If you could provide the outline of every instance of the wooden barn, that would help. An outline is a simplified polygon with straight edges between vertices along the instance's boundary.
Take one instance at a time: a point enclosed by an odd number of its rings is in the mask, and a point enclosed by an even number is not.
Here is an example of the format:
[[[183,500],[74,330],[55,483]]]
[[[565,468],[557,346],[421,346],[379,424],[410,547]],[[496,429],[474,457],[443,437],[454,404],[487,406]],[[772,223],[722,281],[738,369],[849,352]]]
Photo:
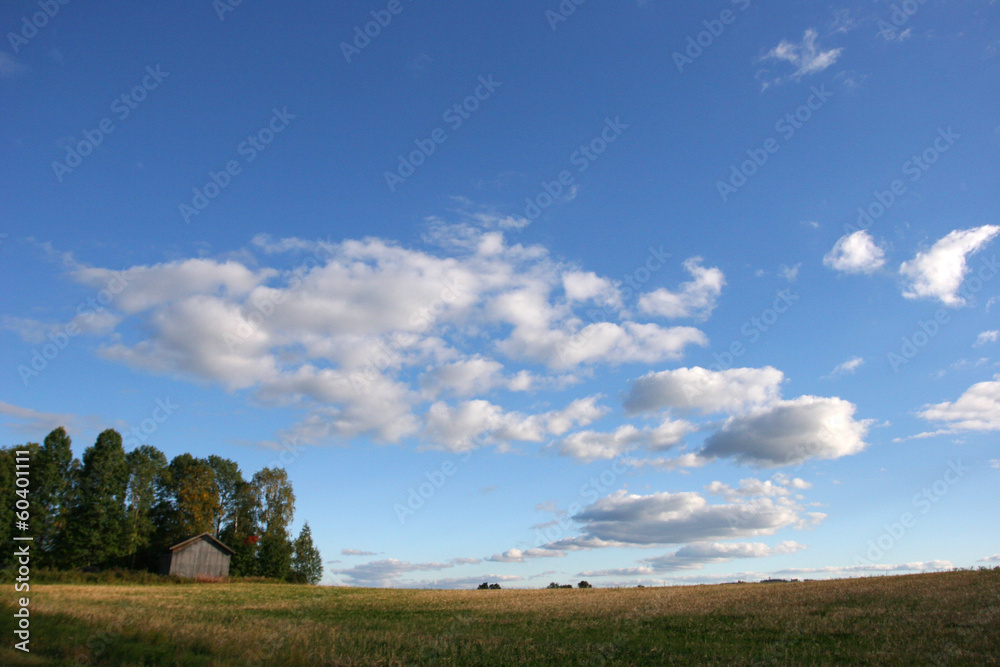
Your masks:
[[[234,551],[210,534],[206,532],[179,543],[171,547],[169,553],[162,555],[159,573],[191,578],[202,577],[228,577],[231,557]]]

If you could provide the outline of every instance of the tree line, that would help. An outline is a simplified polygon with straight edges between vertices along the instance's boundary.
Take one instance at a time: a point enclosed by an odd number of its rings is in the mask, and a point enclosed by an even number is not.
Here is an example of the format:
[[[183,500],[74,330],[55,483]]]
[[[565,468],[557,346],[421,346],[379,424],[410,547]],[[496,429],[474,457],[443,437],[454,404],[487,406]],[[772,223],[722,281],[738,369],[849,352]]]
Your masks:
[[[42,444],[30,443],[0,449],[0,543],[9,544],[14,534],[33,536],[33,567],[106,569],[114,567],[158,571],[160,558],[172,545],[207,531],[234,550],[230,565],[230,575],[268,577],[303,583],[318,583],[324,567],[307,522],[294,540],[287,531],[294,515],[295,495],[284,468],[263,468],[246,481],[236,461],[214,455],[199,459],[186,452],[169,461],[158,448],[145,444],[125,453],[120,433],[112,429],[104,430],[78,460],[73,457],[70,438],[61,426],[47,435]],[[19,495],[15,482],[15,454],[17,450],[28,450],[30,458],[28,493]],[[25,495],[29,504],[28,532],[16,528],[16,502]],[[0,569],[14,562],[9,549],[0,554]]]

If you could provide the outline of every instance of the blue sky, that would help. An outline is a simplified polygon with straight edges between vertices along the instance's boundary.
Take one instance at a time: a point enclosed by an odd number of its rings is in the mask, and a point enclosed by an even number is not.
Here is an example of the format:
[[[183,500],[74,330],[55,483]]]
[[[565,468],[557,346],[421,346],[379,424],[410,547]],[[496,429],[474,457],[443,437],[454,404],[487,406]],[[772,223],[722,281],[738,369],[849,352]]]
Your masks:
[[[78,455],[106,426],[121,429],[128,447],[148,442],[168,454],[221,455],[237,459],[247,476],[266,465],[286,465],[297,495],[296,527],[308,519],[327,563],[327,584],[461,587],[487,580],[518,587],[587,579],[599,586],[868,575],[982,565],[1000,559],[1000,535],[991,513],[1000,480],[1000,282],[997,275],[1000,43],[995,2],[698,3],[506,2],[227,3],[203,0],[184,7],[13,1],[1,11],[0,84],[5,121],[0,129],[0,263],[5,289],[0,324],[0,426],[5,444],[39,440],[57,424],[69,429]]]

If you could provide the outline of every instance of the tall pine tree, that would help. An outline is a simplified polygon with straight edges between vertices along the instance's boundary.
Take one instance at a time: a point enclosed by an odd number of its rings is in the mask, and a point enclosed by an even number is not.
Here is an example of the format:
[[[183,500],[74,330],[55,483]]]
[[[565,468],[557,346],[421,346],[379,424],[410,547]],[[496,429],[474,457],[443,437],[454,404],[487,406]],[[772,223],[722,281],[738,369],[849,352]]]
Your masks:
[[[293,544],[294,549],[291,564],[291,575],[290,580],[297,583],[317,584],[322,578],[323,572],[323,563],[319,550],[315,547],[308,522],[306,522]]]
[[[104,567],[117,564],[125,552],[126,538],[126,496],[128,481],[128,468],[120,434],[111,428],[102,432],[95,443],[84,452],[79,480],[67,524],[68,564]]]
[[[72,456],[71,441],[64,428],[59,427],[47,435],[32,464],[32,496],[36,504],[33,519],[38,523],[35,542],[39,557],[38,564],[42,566],[54,566],[57,562],[57,550],[64,536],[72,498],[72,493],[79,464]]]

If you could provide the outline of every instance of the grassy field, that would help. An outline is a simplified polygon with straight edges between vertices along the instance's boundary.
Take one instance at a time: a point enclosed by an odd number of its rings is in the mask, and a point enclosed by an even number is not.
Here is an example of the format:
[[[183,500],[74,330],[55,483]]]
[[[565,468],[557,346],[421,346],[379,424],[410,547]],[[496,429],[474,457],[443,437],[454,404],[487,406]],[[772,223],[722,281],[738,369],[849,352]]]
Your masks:
[[[360,589],[258,584],[146,585],[41,585],[31,591],[31,655],[12,650],[12,594],[3,597],[1,665],[267,665],[274,664],[381,665],[781,665],[836,664],[967,665],[1000,664],[1000,569],[985,570],[827,581],[631,589],[458,591]]]

